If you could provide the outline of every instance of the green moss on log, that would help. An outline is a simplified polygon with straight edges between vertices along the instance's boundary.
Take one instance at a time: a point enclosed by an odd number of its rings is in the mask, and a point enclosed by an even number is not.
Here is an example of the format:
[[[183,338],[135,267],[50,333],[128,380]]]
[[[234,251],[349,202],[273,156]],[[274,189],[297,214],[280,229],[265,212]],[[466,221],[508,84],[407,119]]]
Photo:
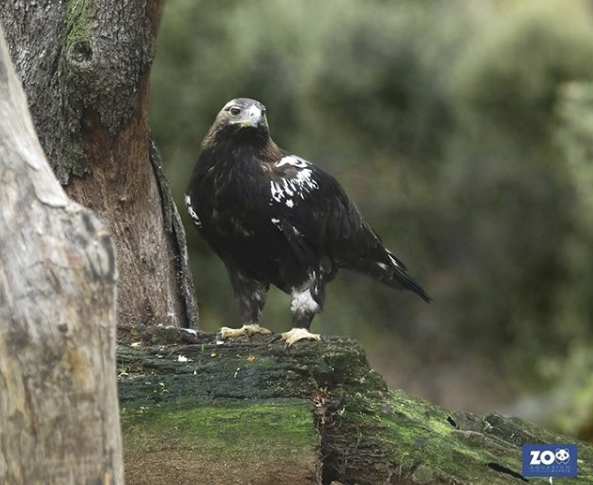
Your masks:
[[[272,400],[265,402],[225,401],[224,406],[216,405],[206,401],[201,406],[183,407],[154,407],[126,408],[122,415],[122,427],[128,448],[148,453],[170,449],[173,442],[177,448],[199,451],[203,455],[209,455],[215,459],[229,459],[241,456],[245,459],[280,458],[290,454],[315,451],[318,447],[318,436],[312,432],[312,417],[309,403],[304,400]]]
[[[312,426],[310,406],[303,400],[273,400],[265,402],[227,401],[214,405],[210,402],[185,406],[156,405],[149,407],[124,407],[122,414],[122,425],[124,441],[124,458],[126,466],[126,483],[131,485],[173,483],[177,485],[201,483],[217,484],[244,483],[247,478],[251,483],[274,484],[318,483],[320,475],[319,438]]]
[[[189,336],[175,329],[182,344],[174,344],[169,336],[167,345],[154,345],[153,334],[139,337],[140,346],[121,345],[118,351],[120,371],[120,398],[123,416],[125,449],[153,451],[164,443],[172,450],[198,449],[216,463],[232,464],[228,457],[244,455],[242,443],[256,442],[263,451],[245,455],[261,457],[261,463],[275,463],[273,456],[283,457],[288,449],[300,450],[292,455],[309,464],[305,474],[286,478],[284,467],[269,475],[270,483],[375,484],[520,484],[528,480],[521,476],[521,444],[529,442],[560,442],[573,441],[520,420],[493,414],[483,417],[467,413],[451,412],[400,391],[389,391],[382,378],[368,366],[363,350],[358,343],[348,339],[330,338],[318,343],[301,343],[289,349],[267,336],[217,346],[211,335],[193,333]],[[579,478],[569,480],[572,485],[593,482],[593,447],[580,443],[579,448]],[[229,469],[240,469],[244,462],[240,459]],[[226,483],[213,478],[209,483]],[[316,466],[310,465],[313,455]],[[131,481],[129,483],[159,483]]]

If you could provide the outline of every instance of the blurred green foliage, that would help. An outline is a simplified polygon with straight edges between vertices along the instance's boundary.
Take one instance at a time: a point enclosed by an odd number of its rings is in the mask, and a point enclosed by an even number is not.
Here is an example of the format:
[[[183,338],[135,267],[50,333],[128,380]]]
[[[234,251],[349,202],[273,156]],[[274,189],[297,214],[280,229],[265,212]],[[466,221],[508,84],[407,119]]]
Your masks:
[[[588,1],[512,0],[357,1],[353,0],[301,1],[173,0],[166,5],[152,78],[151,114],[153,131],[178,203],[197,157],[201,140],[220,108],[230,99],[243,96],[258,99],[267,105],[272,135],[279,145],[318,164],[337,176],[390,249],[402,259],[435,300],[429,307],[410,294],[396,293],[358,275],[345,272],[330,287],[325,313],[314,321],[314,330],[358,337],[372,352],[402,352],[416,360],[410,367],[453,360],[469,363],[474,355],[511,390],[540,391],[554,386],[575,368],[579,373],[565,392],[572,392],[591,375],[593,361],[582,357],[593,344],[593,86],[593,29],[593,12]],[[225,270],[185,219],[204,329],[240,324]],[[278,332],[290,327],[288,298],[273,291],[262,323]]]

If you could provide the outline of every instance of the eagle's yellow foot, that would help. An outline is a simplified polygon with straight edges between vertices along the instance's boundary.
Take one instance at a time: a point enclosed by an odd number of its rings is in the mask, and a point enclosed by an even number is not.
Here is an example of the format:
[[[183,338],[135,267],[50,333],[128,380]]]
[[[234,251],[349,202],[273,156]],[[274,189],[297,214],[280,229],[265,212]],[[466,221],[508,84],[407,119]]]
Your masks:
[[[286,347],[290,347],[295,343],[301,340],[314,340],[319,341],[321,338],[319,334],[310,333],[307,329],[303,328],[294,328],[287,332],[282,333],[282,338],[286,343]]]
[[[246,335],[250,337],[256,334],[269,334],[272,332],[266,328],[261,327],[257,324],[251,324],[247,325],[244,325],[240,328],[236,329],[227,327],[223,327],[219,330],[218,335],[220,339],[225,340],[231,338],[237,338]]]

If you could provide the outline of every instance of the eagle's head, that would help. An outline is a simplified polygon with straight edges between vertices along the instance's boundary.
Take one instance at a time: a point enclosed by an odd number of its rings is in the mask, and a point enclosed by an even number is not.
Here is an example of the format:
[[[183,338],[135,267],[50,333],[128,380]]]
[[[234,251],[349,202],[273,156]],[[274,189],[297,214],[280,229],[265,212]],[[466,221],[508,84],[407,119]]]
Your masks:
[[[268,125],[265,106],[256,100],[245,98],[237,98],[228,102],[218,114],[213,124],[202,143],[201,159],[206,154],[217,153],[215,160],[222,156],[225,160],[229,157],[233,158],[249,157],[255,154],[260,162],[266,161],[273,163],[282,157],[282,152],[271,138]]]
[[[226,104],[218,114],[214,123],[211,129],[211,134],[223,135],[232,134],[236,135],[241,134],[247,136],[265,137],[269,136],[269,130],[266,115],[266,110],[264,105],[255,100],[247,98],[238,98],[230,101]]]

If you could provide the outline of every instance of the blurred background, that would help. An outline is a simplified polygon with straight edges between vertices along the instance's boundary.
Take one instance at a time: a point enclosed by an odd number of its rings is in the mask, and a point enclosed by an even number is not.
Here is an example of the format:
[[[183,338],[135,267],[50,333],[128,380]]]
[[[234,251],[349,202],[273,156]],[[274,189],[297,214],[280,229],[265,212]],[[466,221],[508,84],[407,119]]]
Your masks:
[[[482,413],[494,411],[520,416],[583,439],[593,440],[593,2],[575,0],[442,1],[266,0],[173,0],[166,4],[152,77],[151,125],[186,226],[200,309],[200,328],[207,330],[240,325],[239,314],[224,267],[202,241],[185,215],[182,197],[204,136],[220,108],[233,97],[252,97],[266,104],[273,139],[282,147],[320,165],[338,178],[378,233],[435,300],[429,306],[412,294],[393,291],[357,274],[343,271],[329,288],[326,311],[314,321],[313,331],[355,337],[365,346],[370,362],[392,385],[451,408]],[[261,323],[276,332],[290,329],[289,297],[273,289]]]

